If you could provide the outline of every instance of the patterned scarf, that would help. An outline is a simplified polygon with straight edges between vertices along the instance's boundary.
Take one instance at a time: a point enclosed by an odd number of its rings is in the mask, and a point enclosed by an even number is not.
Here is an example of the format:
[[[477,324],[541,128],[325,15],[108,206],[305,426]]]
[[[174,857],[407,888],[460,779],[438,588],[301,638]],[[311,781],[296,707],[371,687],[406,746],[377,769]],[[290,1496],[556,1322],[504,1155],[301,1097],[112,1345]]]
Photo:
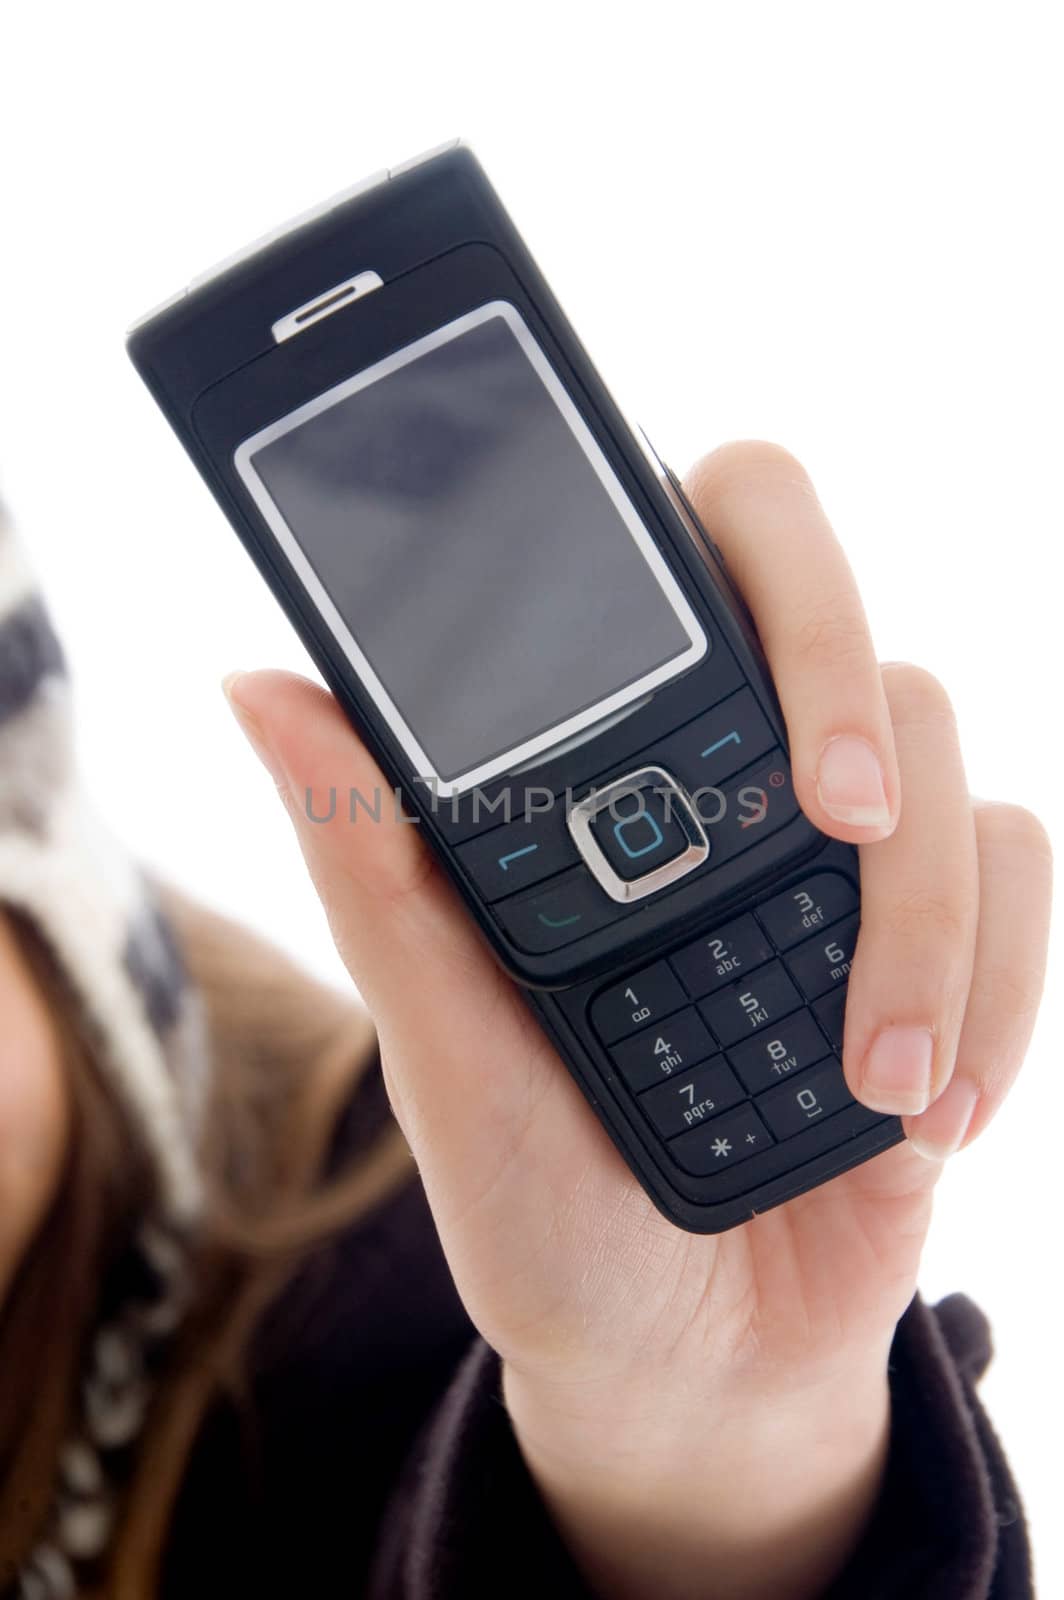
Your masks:
[[[73,761],[70,689],[64,655],[11,525],[0,504],[0,905],[16,907],[34,923],[70,983],[100,1070],[140,1136],[154,1166],[159,1197],[157,1213],[142,1220],[129,1261],[122,1262],[121,1293],[102,1307],[87,1347],[77,1412],[64,1446],[48,1525],[12,1592],[24,1600],[67,1600],[77,1592],[79,1565],[98,1561],[110,1540],[115,1508],[114,1489],[141,1429],[162,1350],[181,1318],[187,1298],[186,1250],[202,1204],[196,1154],[207,1063],[206,1030],[199,998],[186,982],[179,949],[146,879],[109,834],[81,790]]]

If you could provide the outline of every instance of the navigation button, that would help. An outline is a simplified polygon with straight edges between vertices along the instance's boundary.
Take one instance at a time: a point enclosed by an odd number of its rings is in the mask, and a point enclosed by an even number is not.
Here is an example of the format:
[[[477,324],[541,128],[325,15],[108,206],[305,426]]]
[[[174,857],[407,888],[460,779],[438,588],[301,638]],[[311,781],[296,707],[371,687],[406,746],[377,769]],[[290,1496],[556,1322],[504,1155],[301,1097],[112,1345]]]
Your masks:
[[[607,896],[623,905],[656,893],[702,866],[711,854],[708,840],[686,797],[667,771],[653,763],[603,783],[573,803],[568,814],[569,832],[594,877]]]
[[[590,824],[593,837],[616,873],[626,880],[636,879],[674,859],[688,848],[688,836],[674,814],[673,790],[662,793],[645,787],[626,795],[618,796],[608,807],[594,815]]]

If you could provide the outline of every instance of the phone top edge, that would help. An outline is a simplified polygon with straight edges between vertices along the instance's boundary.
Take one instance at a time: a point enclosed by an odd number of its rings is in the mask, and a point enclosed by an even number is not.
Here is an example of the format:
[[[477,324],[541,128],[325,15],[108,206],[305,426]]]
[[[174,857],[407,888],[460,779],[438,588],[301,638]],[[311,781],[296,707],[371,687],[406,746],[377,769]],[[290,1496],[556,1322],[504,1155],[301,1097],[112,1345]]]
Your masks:
[[[299,229],[322,219],[338,208],[426,163],[459,148],[469,149],[468,144],[459,136],[428,149],[394,166],[377,170],[338,191],[273,227],[196,275],[183,287],[136,318],[125,330],[124,337],[127,343],[143,328],[180,304],[191,295]]]

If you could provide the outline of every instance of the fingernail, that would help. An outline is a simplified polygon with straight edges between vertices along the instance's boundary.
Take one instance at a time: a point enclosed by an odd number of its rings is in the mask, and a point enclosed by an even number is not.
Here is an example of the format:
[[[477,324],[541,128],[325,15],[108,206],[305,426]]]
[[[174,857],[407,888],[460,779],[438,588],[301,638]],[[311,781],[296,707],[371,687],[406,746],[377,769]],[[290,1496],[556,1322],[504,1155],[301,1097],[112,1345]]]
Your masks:
[[[818,798],[825,811],[836,820],[853,826],[887,828],[891,823],[882,768],[875,750],[866,740],[852,735],[831,738],[821,751],[817,775]]]
[[[228,673],[222,680],[222,688],[233,714],[252,748],[279,788],[283,789],[286,781],[284,774],[266,738],[258,719],[242,705],[238,698],[237,687],[241,679],[247,674],[238,670]]]
[[[861,1083],[861,1100],[872,1109],[893,1115],[916,1115],[926,1110],[929,1105],[933,1054],[933,1039],[929,1028],[917,1026],[898,1026],[885,1029],[877,1037],[866,1055]]]
[[[930,1161],[944,1161],[960,1147],[970,1126],[979,1096],[976,1086],[968,1078],[955,1076],[943,1092],[907,1131],[908,1140],[916,1152]]]

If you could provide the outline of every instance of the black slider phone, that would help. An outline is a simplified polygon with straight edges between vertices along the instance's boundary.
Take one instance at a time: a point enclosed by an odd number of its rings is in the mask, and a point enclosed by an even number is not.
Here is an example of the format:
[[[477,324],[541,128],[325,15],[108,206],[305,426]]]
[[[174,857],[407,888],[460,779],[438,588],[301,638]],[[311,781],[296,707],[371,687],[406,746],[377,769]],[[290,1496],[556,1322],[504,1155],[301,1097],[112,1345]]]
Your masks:
[[[620,413],[472,151],[458,140],[337,195],[202,277],[129,330],[130,357],[350,718],[622,1154],[660,1210],[687,1231],[721,1232],[864,1161],[903,1138],[901,1123],[854,1102],[839,1060],[846,988],[860,918],[857,851],[821,834],[800,811],[792,787],[784,723],[749,616],[674,475]],[[355,825],[369,825],[382,797],[350,796]]]

